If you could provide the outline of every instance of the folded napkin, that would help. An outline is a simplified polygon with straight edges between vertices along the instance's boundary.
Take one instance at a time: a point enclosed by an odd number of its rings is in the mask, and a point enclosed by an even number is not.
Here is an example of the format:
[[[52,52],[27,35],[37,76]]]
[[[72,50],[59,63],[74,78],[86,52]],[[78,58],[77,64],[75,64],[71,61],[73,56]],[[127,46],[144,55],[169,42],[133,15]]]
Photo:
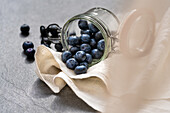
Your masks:
[[[61,60],[61,53],[53,51],[53,50],[42,45],[37,48],[36,57],[35,55],[37,72],[38,77],[48,85],[54,93],[59,93],[62,88],[67,84],[75,93],[75,94],[89,105],[95,109],[102,112],[111,112],[115,111],[115,113],[128,113],[129,108],[133,109],[135,105],[139,104],[143,107],[138,106],[138,110],[134,113],[140,112],[141,113],[153,113],[162,113],[158,107],[156,111],[154,106],[159,105],[159,103],[164,102],[163,106],[160,107],[162,111],[166,111],[170,112],[170,108],[167,108],[166,105],[170,105],[170,101],[166,102],[164,100],[170,98],[170,9],[169,9],[162,20],[157,31],[155,40],[154,45],[151,52],[147,56],[138,58],[131,58],[124,55],[120,53],[120,54],[111,53],[108,58],[93,66],[89,68],[86,74],[77,75],[71,70],[67,68],[65,64]],[[146,100],[144,102],[141,98]]]

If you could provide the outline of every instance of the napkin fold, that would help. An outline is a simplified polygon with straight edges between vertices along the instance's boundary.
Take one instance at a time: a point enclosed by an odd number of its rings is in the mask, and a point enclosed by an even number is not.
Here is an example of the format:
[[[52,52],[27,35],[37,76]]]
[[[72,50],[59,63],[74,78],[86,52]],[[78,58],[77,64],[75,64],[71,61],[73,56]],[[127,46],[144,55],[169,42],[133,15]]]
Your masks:
[[[53,51],[53,50],[42,45],[38,47],[35,57],[36,63],[36,70],[38,77],[48,85],[54,93],[59,93],[66,84],[74,91],[76,95],[84,101],[93,108],[99,111],[103,112],[107,112],[114,111],[117,113],[127,113],[129,112],[120,110],[122,106],[125,106],[124,110],[128,110],[128,107],[132,108],[138,103],[143,107],[139,107],[135,113],[141,113],[147,110],[147,112],[145,113],[160,113],[160,111],[169,111],[164,113],[170,112],[169,107],[167,110],[166,105],[170,105],[170,102],[165,102],[166,99],[167,101],[170,97],[170,8],[169,8],[162,20],[162,21],[157,30],[155,37],[154,45],[151,52],[147,56],[138,58],[130,58],[120,53],[120,54],[111,53],[108,58],[93,66],[89,68],[86,74],[75,75],[74,71],[70,70],[66,66],[61,60],[61,53]],[[154,105],[161,103],[164,102],[164,106],[161,106],[161,110],[160,109],[156,112]],[[133,106],[128,106],[131,100],[132,105]],[[139,99],[141,98],[145,101]],[[108,111],[106,110],[108,107]],[[110,102],[110,104],[107,103]]]

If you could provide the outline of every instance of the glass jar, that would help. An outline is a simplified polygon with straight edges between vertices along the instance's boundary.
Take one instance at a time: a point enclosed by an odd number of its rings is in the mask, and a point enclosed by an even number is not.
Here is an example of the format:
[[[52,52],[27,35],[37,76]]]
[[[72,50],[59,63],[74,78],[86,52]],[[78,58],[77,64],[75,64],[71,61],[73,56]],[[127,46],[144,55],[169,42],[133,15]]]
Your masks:
[[[68,20],[63,27],[61,33],[61,40],[64,50],[69,50],[69,46],[67,40],[67,39],[71,33],[75,32],[76,34],[76,36],[80,36],[80,30],[78,26],[78,22],[80,19],[85,20],[89,23],[91,23],[97,27],[101,32],[105,42],[105,48],[103,56],[99,59],[95,59],[90,65],[91,66],[105,59],[112,50],[114,46],[117,34],[118,34],[117,31],[118,28],[120,23],[117,17],[110,11],[106,9],[99,7],[95,7],[97,8],[93,8],[84,13],[77,15]]]

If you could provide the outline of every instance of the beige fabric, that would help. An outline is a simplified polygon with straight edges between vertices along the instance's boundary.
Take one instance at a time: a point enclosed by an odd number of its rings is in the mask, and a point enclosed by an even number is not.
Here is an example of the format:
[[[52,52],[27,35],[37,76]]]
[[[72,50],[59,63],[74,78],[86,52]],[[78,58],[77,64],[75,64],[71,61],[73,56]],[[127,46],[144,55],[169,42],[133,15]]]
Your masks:
[[[52,49],[47,48],[44,46],[39,46],[36,53],[36,60],[37,74],[39,78],[43,81],[51,88],[54,93],[59,93],[62,88],[67,84],[74,91],[77,96],[83,100],[89,105],[95,109],[99,111],[104,112],[127,113],[164,113],[170,113],[170,101],[167,100],[170,98],[170,9],[169,9],[163,19],[158,30],[157,29],[156,37],[152,51],[147,56],[139,58],[129,58],[122,54],[110,54],[108,58],[101,62],[89,68],[86,74],[79,75],[75,75],[73,71],[68,69],[65,65],[61,60],[61,53],[53,51]],[[137,106],[135,111],[134,108],[135,106]]]

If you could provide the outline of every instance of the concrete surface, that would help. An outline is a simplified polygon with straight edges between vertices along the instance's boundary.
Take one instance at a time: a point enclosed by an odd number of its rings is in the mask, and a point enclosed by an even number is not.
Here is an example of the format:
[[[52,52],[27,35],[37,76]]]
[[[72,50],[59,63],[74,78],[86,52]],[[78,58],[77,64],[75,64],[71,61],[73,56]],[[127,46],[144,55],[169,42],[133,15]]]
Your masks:
[[[43,82],[39,80],[35,73],[35,62],[27,61],[22,49],[22,43],[27,40],[32,41],[35,45],[35,50],[40,43],[40,36],[39,29],[40,25],[47,25],[51,23],[57,23],[62,26],[68,19],[75,15],[86,11],[91,8],[98,6],[104,7],[116,13],[120,13],[123,9],[123,5],[125,0],[79,0],[0,0],[0,113],[67,113],[71,112],[76,113],[97,112],[89,106],[75,95],[73,91],[67,86],[58,94],[54,94]],[[30,25],[31,30],[29,37],[23,37],[20,33],[20,26],[25,23]]]

